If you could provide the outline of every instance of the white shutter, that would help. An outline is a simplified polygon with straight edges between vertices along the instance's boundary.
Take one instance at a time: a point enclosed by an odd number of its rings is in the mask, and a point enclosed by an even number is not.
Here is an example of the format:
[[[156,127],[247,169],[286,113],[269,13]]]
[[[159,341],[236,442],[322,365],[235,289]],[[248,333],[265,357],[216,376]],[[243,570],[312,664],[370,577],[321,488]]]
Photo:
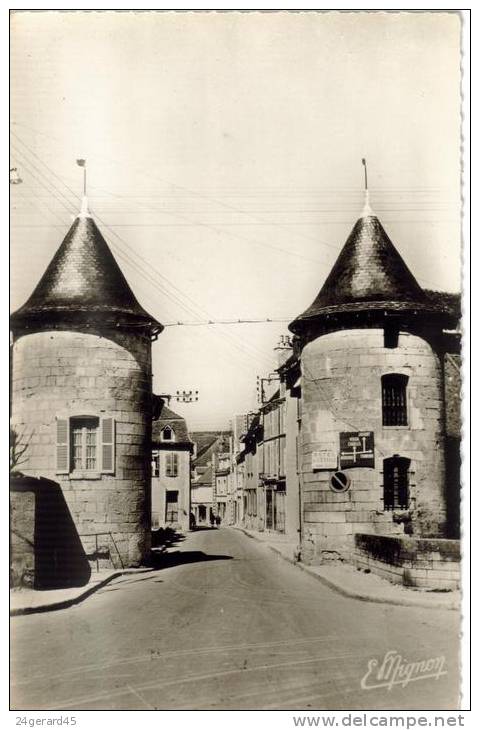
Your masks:
[[[56,423],[56,473],[62,474],[66,474],[70,472],[69,465],[70,467],[69,420],[66,418],[57,418]]]
[[[113,474],[115,470],[115,420],[109,417],[101,419],[101,472]]]

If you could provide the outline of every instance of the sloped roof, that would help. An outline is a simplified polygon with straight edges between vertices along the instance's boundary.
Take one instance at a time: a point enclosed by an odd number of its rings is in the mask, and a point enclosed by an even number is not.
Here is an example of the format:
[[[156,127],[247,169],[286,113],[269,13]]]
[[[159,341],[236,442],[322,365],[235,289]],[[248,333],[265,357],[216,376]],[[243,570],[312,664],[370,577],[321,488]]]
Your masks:
[[[203,473],[193,480],[191,486],[193,487],[197,487],[205,484],[212,485],[213,474],[212,471],[212,467],[208,466]]]
[[[430,298],[420,286],[390,239],[377,216],[370,211],[357,220],[332,269],[312,305],[288,326],[291,331],[298,333],[313,320],[327,316],[357,311],[373,310],[404,311],[447,312],[448,308],[445,303]]]
[[[206,450],[214,443],[220,434],[220,432],[206,431],[195,431],[191,433],[191,437],[193,441],[196,445],[197,455],[197,460],[201,457]]]
[[[166,443],[161,441],[161,432],[167,425],[171,427],[175,435],[175,439],[170,443],[177,444],[187,444],[191,445],[193,443],[189,436],[186,420],[180,415],[171,410],[167,405],[163,404],[158,417],[152,423],[152,443]]]
[[[451,311],[455,319],[455,326],[458,326],[460,322],[462,314],[462,307],[461,294],[459,293],[444,292],[435,290],[429,290],[425,289],[424,291],[428,298],[438,306]]]
[[[158,334],[164,327],[146,312],[138,302],[93,218],[89,214],[77,216],[63,241],[27,302],[11,316],[12,329],[18,329],[50,325],[59,322],[80,321],[91,324],[143,327],[152,334]]]
[[[193,442],[197,443],[197,456],[194,462],[194,466],[206,466],[211,459],[213,455],[221,452],[228,448],[228,437],[232,434],[224,432],[209,432],[211,438],[209,438],[208,442],[203,441],[203,448],[199,453],[198,448],[198,433],[194,432],[191,435]]]

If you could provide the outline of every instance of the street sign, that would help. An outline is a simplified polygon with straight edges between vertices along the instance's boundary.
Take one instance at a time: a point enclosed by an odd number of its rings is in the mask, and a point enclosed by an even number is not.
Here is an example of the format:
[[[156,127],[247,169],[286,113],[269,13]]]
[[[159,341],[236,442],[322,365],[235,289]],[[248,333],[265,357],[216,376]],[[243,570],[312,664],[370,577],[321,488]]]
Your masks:
[[[361,432],[346,432],[340,433],[340,468],[357,467],[369,467],[371,468],[375,466],[374,455],[374,433],[371,431],[363,431]]]
[[[312,470],[333,469],[337,469],[337,454],[333,447],[328,448],[322,448],[318,451],[312,452]]]
[[[336,471],[332,476],[330,480],[330,489],[335,492],[339,493],[347,491],[350,487],[351,483],[350,479],[347,474],[341,471]]]

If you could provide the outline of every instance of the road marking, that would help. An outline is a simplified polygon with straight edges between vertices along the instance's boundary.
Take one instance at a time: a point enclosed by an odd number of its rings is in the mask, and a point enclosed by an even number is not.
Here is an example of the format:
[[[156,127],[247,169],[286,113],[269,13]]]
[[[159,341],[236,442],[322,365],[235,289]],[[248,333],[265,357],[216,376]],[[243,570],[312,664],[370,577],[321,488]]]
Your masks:
[[[273,710],[281,708],[285,705],[295,703],[303,709],[305,709],[305,702],[315,699],[323,699],[329,697],[338,695],[342,696],[346,694],[351,694],[357,691],[362,691],[358,688],[353,688],[349,689],[345,688],[344,689],[340,689],[327,693],[317,693],[312,695],[297,697],[291,700],[287,700],[279,703],[273,703],[269,705],[266,705],[261,709],[266,710]],[[328,709],[323,707],[322,707],[322,709]]]
[[[12,683],[12,687],[30,684],[38,680],[52,680],[90,671],[96,671],[123,665],[139,663],[146,661],[156,661],[165,658],[180,657],[194,655],[205,655],[227,651],[240,651],[248,649],[267,649],[292,645],[299,646],[306,644],[333,641],[346,640],[345,636],[316,636],[304,638],[295,638],[273,642],[231,645],[216,647],[201,647],[190,649],[157,653],[150,652],[139,656],[105,663],[85,665],[53,675],[45,676],[45,674],[37,675],[31,678]]]
[[[179,678],[165,682],[150,682],[136,687],[137,691],[144,691],[154,689],[161,689],[173,685],[177,686],[183,684],[220,678],[237,674],[242,674],[259,671],[263,671],[281,668],[331,661],[336,661],[346,659],[370,657],[371,653],[353,654],[345,654],[322,657],[272,664],[260,665],[253,667],[235,669],[218,672],[194,675],[184,678]],[[58,710],[73,707],[87,703],[99,702],[103,699],[107,700],[125,694],[124,688],[111,692],[105,692],[95,695],[73,698],[59,704],[42,708],[48,711]]]
[[[289,682],[288,686],[283,686],[279,689],[277,685],[273,684],[269,690],[264,689],[251,692],[232,695],[230,692],[226,700],[229,706],[222,709],[234,709],[234,703],[255,697],[261,697],[266,700],[271,695],[285,694],[287,692],[299,692],[307,690],[319,690],[321,686],[334,680],[343,679],[354,679],[358,676],[352,677],[345,675],[329,673],[325,679],[317,679],[313,682],[307,684],[303,681],[295,683]],[[195,710],[208,709],[214,706],[222,703],[222,698],[212,698],[199,704],[195,703]],[[192,709],[191,706],[177,705],[170,705],[168,709],[184,710]],[[261,709],[267,709],[266,705]]]
[[[126,687],[138,698],[139,698],[146,707],[151,710],[155,710],[155,707],[149,704],[138,691],[129,684],[126,684]]]

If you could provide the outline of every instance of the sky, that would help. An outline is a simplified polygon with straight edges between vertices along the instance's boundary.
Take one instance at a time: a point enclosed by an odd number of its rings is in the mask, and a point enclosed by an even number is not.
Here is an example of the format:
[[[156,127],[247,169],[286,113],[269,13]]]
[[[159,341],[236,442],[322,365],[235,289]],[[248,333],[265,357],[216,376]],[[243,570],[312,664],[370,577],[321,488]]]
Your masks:
[[[422,287],[459,292],[461,279],[460,166],[460,19],[455,13],[225,12],[14,12],[11,24],[11,166],[16,167],[23,183],[11,186],[11,310],[17,309],[29,296],[64,237],[80,205],[84,174],[75,159],[87,159],[89,203],[95,218],[140,303],[167,327],[153,346],[154,388],[156,393],[199,390],[198,403],[170,405],[187,418],[190,430],[227,428],[233,416],[256,408],[256,376],[264,377],[276,367],[276,345],[292,319],[308,307],[320,289],[363,206],[363,158],[367,159],[371,205]],[[269,318],[269,323],[191,326],[191,322]]]

